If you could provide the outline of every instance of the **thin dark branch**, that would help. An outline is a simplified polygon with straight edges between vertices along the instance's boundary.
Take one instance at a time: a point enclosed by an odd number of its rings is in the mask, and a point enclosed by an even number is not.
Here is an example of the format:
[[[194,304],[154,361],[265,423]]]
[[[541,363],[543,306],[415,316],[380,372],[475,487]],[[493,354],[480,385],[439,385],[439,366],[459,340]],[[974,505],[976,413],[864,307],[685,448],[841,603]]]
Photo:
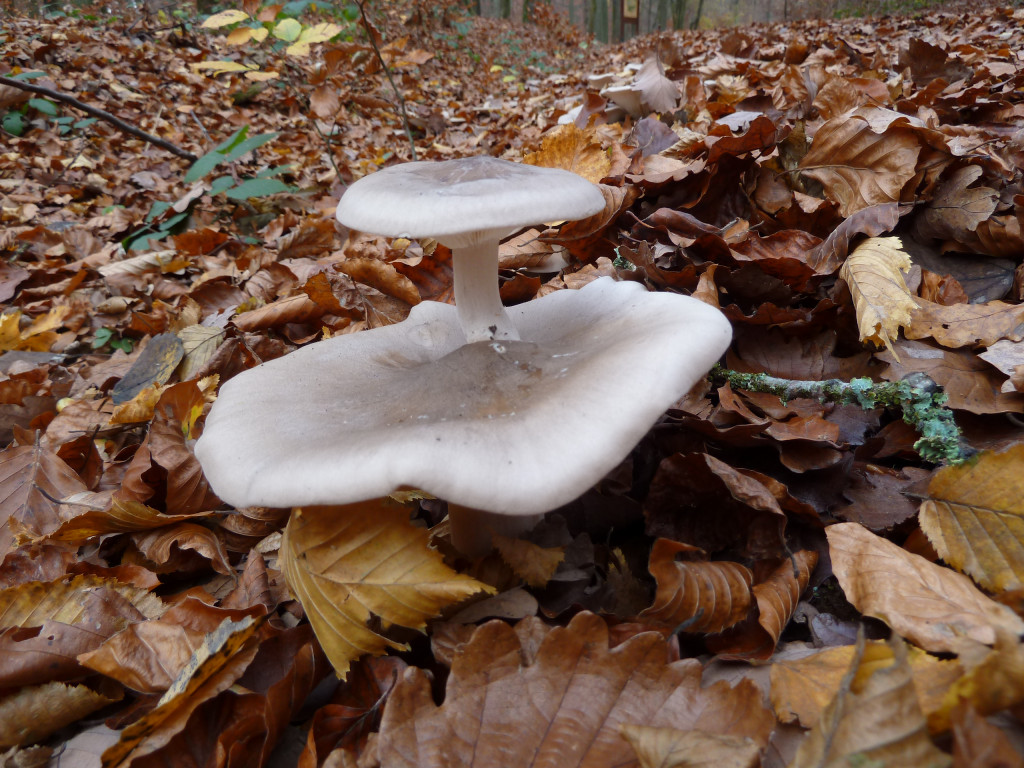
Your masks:
[[[26,91],[46,96],[54,100],[67,104],[96,118],[109,123],[123,131],[142,140],[160,147],[175,155],[194,163],[198,157],[164,140],[149,134],[129,124],[104,110],[88,105],[69,95],[41,86],[0,75],[0,84],[6,85]]]
[[[384,61],[370,22],[366,14],[365,5],[366,0],[355,0],[360,12],[364,28],[381,66],[395,94],[401,115],[404,127],[411,149],[412,161],[417,160],[416,148],[409,121],[404,98],[399,90],[385,61]]]

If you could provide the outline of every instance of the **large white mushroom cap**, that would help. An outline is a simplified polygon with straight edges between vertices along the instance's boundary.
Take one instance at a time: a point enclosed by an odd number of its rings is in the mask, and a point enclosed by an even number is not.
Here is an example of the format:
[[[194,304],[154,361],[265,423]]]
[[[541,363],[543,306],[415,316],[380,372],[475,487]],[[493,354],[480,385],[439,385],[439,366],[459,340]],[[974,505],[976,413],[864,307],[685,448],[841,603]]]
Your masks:
[[[578,291],[562,290],[508,310],[523,339],[466,343],[453,306],[424,301],[400,324],[318,342],[238,376],[224,384],[195,449],[213,489],[232,505],[288,506],[347,503],[385,495],[402,486],[417,487],[462,506],[515,515],[546,512],[579,496],[622,460],[663,412],[706,373],[728,346],[732,330],[721,312],[692,298],[666,293],[649,293],[640,285],[601,277]]]

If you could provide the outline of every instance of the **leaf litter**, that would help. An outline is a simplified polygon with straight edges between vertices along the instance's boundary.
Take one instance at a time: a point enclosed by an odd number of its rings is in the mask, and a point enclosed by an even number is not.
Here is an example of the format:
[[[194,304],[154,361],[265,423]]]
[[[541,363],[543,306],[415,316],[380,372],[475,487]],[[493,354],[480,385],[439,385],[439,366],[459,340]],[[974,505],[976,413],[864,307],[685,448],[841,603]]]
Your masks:
[[[0,745],[24,765],[62,749],[85,765],[285,765],[275,747],[293,741],[300,765],[841,765],[853,760],[909,765],[1008,765],[1020,762],[1024,667],[1020,492],[1024,366],[1020,364],[1024,195],[1022,11],[994,5],[899,16],[655,34],[613,47],[594,46],[547,5],[536,6],[534,26],[464,16],[453,6],[368,5],[385,72],[360,26],[320,16],[284,18],[250,0],[198,24],[94,24],[83,18],[4,20],[0,73],[78,97],[205,160],[196,165],[64,107],[0,85],[7,134],[0,160],[0,437],[0,724]],[[191,450],[220,381],[316,340],[398,322],[421,300],[451,301],[451,252],[435,242],[370,237],[336,226],[332,213],[348,182],[413,155],[388,74],[402,93],[419,159],[485,154],[571,170],[600,185],[607,209],[593,218],[516,233],[501,248],[502,299],[517,304],[606,275],[697,296],[727,313],[736,335],[725,362],[733,370],[792,378],[890,381],[924,373],[945,390],[974,459],[958,467],[924,463],[899,413],[779,397],[707,382],[674,406],[616,471],[528,534],[471,563],[449,548],[442,501],[407,491],[358,511],[229,509],[212,493]]]

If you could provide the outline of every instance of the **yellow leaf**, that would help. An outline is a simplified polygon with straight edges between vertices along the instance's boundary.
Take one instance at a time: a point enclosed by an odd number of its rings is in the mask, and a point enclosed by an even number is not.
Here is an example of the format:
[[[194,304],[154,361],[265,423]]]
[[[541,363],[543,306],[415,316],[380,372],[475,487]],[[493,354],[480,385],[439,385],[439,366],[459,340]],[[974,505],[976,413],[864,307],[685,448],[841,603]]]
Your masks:
[[[215,14],[209,17],[201,26],[204,28],[217,28],[240,22],[250,18],[248,14],[240,10],[234,9],[230,9]]]
[[[641,768],[753,768],[760,765],[760,747],[753,739],[695,729],[684,731],[671,728],[636,725],[623,725],[620,729],[622,734],[630,743],[637,755]]]
[[[53,307],[46,315],[38,317],[24,330],[20,329],[22,315],[19,309],[0,317],[0,351],[20,350],[25,351],[48,351],[57,338],[57,334],[52,331],[60,326],[63,318],[68,313],[68,306]]]
[[[524,156],[524,164],[556,168],[572,171],[596,184],[610,172],[611,162],[607,154],[602,148],[594,129],[582,130],[570,123],[556,128],[548,132],[543,139],[540,151]]]
[[[198,63],[194,63],[190,65],[195,71],[208,70],[214,73],[235,72],[247,72],[255,68],[237,62],[229,61],[205,61]]]
[[[302,29],[297,42],[303,42],[310,44],[325,42],[341,32],[341,27],[331,23],[321,23]]]
[[[286,18],[279,22],[272,30],[274,37],[287,42],[295,42],[299,37],[302,30],[302,26],[300,22],[293,18]]]
[[[257,31],[262,32],[265,38],[267,30],[261,27],[257,29],[249,27],[238,27],[229,33],[225,40],[228,44],[237,46],[246,44],[249,40],[254,38]]]
[[[952,761],[931,742],[926,727],[926,723],[914,691],[906,646],[897,636],[890,641],[893,663],[880,669],[876,668],[867,676],[859,674],[865,660],[863,638],[858,642],[853,660],[841,682],[836,696],[826,708],[819,721],[801,744],[789,768],[816,768],[854,765],[917,766],[930,766],[942,768]]]
[[[406,647],[381,635],[366,624],[374,615],[386,626],[396,625],[423,630],[426,621],[446,606],[481,591],[493,592],[492,588],[445,566],[439,553],[428,547],[428,532],[409,523],[407,509],[380,499],[342,506],[294,509],[281,544],[280,563],[288,584],[301,603],[320,642],[340,677],[344,677],[352,661],[366,653],[381,655],[390,648],[399,649]]]
[[[973,463],[940,469],[930,483],[927,498],[920,508],[920,526],[944,561],[969,575],[985,589],[996,591],[1024,588],[1024,444],[1017,444],[1000,453],[985,451]]]
[[[900,239],[896,237],[868,238],[856,248],[846,261],[840,271],[840,276],[847,282],[854,300],[861,341],[871,341],[877,346],[886,346],[895,357],[892,342],[901,326],[909,326],[912,312],[917,306],[906,285],[902,272],[909,271],[911,264],[909,256],[903,251]]]

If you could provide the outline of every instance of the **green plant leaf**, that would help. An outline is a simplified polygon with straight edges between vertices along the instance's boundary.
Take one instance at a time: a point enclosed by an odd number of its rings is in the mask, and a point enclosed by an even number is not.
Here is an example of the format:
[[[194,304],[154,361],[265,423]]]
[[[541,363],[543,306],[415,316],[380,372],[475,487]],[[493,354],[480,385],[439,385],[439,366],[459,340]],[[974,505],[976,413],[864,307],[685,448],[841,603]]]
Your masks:
[[[44,114],[55,117],[58,113],[57,107],[55,103],[47,99],[33,98],[28,101],[29,106]]]
[[[276,179],[250,179],[226,191],[226,195],[231,199],[240,200],[256,197],[261,197],[293,190],[290,186]]]
[[[24,133],[25,127],[25,120],[21,113],[14,111],[9,111],[4,116],[2,120],[3,129],[8,133],[15,136],[20,136]]]
[[[244,140],[238,143],[223,158],[223,162],[232,162],[262,145],[278,137],[279,133],[275,132],[261,134]]]

